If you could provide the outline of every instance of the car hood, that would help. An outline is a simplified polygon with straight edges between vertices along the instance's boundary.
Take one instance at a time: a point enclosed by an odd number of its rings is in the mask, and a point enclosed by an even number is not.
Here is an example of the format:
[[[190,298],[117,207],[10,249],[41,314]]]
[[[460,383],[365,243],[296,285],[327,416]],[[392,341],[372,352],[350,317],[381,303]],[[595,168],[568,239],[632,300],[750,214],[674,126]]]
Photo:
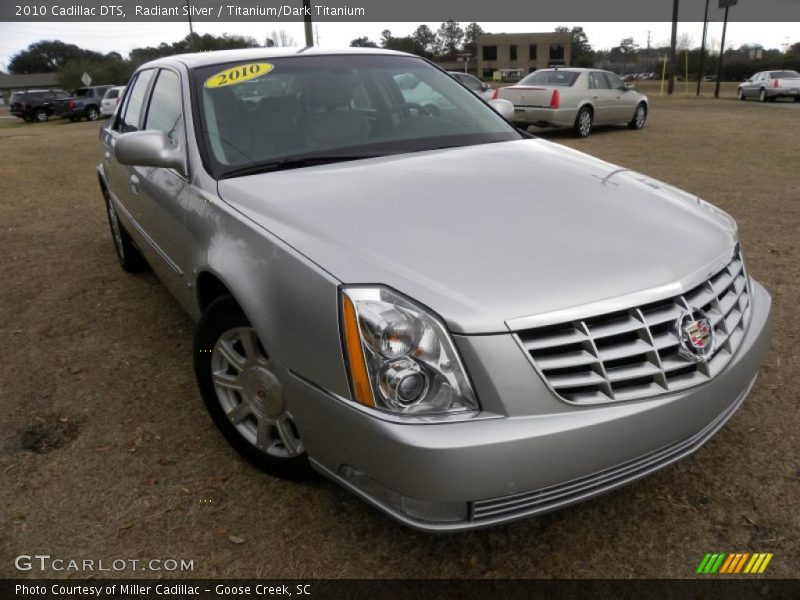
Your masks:
[[[533,315],[540,315],[667,286],[677,294],[681,283],[716,264],[736,245],[736,225],[725,213],[669,185],[544,140],[530,139],[369,159],[220,180],[219,193],[224,201],[298,250],[345,284],[384,284],[434,309],[455,333],[484,333],[508,331],[507,321]]]

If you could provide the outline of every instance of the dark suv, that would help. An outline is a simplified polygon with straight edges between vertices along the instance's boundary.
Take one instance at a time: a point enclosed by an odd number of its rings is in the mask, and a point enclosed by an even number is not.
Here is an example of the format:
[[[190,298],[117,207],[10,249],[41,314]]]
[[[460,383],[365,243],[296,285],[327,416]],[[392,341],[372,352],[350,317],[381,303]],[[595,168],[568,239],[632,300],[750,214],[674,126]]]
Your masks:
[[[58,101],[69,97],[68,93],[59,89],[40,89],[13,93],[10,97],[10,114],[21,118],[27,122],[37,121],[42,122],[47,121],[49,117],[54,116],[54,109],[55,105]]]
[[[60,100],[56,107],[56,114],[63,117],[68,118],[72,121],[78,121],[84,118],[90,121],[96,121],[100,116],[100,108],[102,99],[106,92],[114,85],[105,85],[101,86],[96,86],[80,88],[74,91],[72,95]]]

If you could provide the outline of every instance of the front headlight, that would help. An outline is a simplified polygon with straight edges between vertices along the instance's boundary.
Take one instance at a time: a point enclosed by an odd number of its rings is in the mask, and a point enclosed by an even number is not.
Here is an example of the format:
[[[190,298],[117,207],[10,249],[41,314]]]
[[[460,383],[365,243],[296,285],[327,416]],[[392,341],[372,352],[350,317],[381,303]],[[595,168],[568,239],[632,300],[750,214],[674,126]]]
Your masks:
[[[416,415],[453,412],[478,411],[478,403],[452,341],[444,326],[436,316],[385,288],[352,287],[342,289],[342,316],[344,343],[355,400],[364,405],[395,413]]]

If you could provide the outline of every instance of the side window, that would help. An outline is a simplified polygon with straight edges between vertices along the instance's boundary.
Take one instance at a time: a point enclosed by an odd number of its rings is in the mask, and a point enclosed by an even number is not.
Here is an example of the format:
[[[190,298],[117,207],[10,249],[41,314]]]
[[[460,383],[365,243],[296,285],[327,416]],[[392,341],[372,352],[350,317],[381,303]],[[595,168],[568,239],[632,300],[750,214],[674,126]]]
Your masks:
[[[155,83],[146,118],[145,129],[163,131],[171,142],[173,149],[182,147],[184,133],[180,81],[179,76],[171,70],[161,69]]]
[[[131,87],[130,92],[126,95],[125,104],[118,120],[116,129],[122,133],[137,131],[147,89],[153,74],[153,69],[148,69],[139,73]]]
[[[602,73],[596,72],[589,72],[589,89],[610,89],[610,85],[607,79],[604,77]]]
[[[621,79],[617,76],[615,74],[606,72],[604,74],[608,81],[608,83],[611,89],[624,89],[625,86]]]
[[[464,75],[462,80],[466,87],[474,91],[482,90],[481,82],[476,78],[468,75]]]

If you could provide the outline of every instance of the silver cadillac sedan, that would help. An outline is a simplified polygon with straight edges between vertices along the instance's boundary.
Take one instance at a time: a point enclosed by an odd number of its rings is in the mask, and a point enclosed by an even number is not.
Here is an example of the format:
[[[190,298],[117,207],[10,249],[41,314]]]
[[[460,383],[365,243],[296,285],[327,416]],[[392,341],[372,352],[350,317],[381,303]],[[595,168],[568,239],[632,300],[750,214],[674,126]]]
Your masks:
[[[697,197],[642,175],[523,133],[509,124],[507,102],[484,103],[442,70],[423,59],[398,52],[358,49],[337,52],[253,49],[174,56],[145,64],[135,73],[113,118],[101,131],[101,155],[97,173],[119,262],[129,272],[148,264],[196,321],[193,364],[200,393],[218,430],[245,459],[272,475],[296,478],[318,471],[408,526],[430,531],[465,530],[524,518],[590,498],[654,472],[694,452],[728,421],[752,388],[770,339],[771,296],[749,276],[733,219]]]
[[[648,98],[635,90],[631,84],[627,84],[614,73],[595,69],[571,68],[554,68],[535,71],[514,85],[497,89],[494,98],[506,99],[514,105],[514,123],[521,127],[535,126],[542,127],[571,127],[577,137],[588,137],[594,126],[626,123],[632,129],[643,129],[648,116],[649,105]]]

